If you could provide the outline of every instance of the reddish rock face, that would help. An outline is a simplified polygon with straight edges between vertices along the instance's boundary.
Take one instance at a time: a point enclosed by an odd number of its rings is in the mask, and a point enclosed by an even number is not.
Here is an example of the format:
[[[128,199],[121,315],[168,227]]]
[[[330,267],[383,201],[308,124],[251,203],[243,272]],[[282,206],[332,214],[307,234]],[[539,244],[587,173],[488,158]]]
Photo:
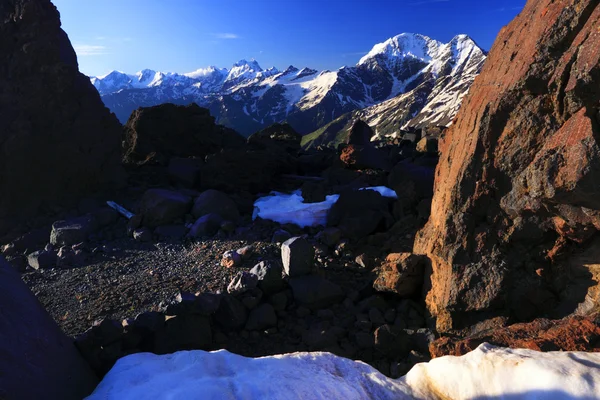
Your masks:
[[[457,340],[447,337],[436,340],[430,344],[430,353],[433,358],[448,355],[461,356],[475,349],[481,344],[485,342],[498,346],[514,348],[523,348],[540,351],[600,351],[600,328],[591,320],[581,317],[574,317],[561,320],[553,321],[545,319],[538,319],[532,322],[516,324],[508,327],[491,330],[462,339]]]
[[[59,13],[49,0],[3,0],[0,5],[0,233],[11,228],[17,222],[31,216],[44,206],[53,206],[66,199],[74,199],[78,195],[121,182],[123,177],[120,162],[121,127],[116,118],[103,104],[98,93],[88,78],[79,72],[76,55],[66,34],[60,27]]]
[[[600,6],[597,0],[530,0],[516,19],[501,31],[491,51],[481,74],[475,81],[454,123],[440,143],[441,157],[436,171],[435,190],[429,222],[416,238],[415,253],[428,255],[432,261],[432,289],[427,297],[427,305],[441,332],[462,328],[491,317],[505,315],[524,321],[543,315],[563,316],[576,310],[578,303],[588,302],[587,311],[597,307],[596,298],[585,297],[596,284],[590,272],[573,273],[564,257],[575,244],[587,248],[588,238],[600,228],[600,149],[597,141],[600,135]],[[600,259],[587,260],[587,264],[600,264]],[[574,292],[570,280],[575,280],[578,290]]]

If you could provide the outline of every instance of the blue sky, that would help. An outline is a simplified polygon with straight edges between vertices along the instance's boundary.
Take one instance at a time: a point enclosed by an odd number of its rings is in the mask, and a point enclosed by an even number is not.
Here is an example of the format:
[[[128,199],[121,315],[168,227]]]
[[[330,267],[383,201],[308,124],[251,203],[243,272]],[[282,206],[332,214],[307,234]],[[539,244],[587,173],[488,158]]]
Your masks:
[[[132,73],[145,68],[182,73],[211,65],[229,67],[238,60],[255,58],[263,68],[275,66],[281,69],[291,65],[321,69],[336,69],[344,65],[353,65],[376,44],[402,32],[420,33],[445,42],[460,33],[468,34],[484,49],[489,50],[499,30],[518,14],[526,0],[265,0],[105,0],[99,1],[77,0],[52,0],[60,11],[64,29],[68,34],[77,52],[81,71],[89,75],[102,75],[114,69]]]

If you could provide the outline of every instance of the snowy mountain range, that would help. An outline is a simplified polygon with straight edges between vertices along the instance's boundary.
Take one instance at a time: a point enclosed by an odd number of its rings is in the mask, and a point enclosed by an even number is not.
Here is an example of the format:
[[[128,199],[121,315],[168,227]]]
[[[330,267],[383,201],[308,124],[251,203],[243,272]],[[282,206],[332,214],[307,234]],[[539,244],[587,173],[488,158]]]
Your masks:
[[[187,104],[194,102],[209,109],[219,123],[232,128],[243,134],[248,135],[273,123],[286,121],[303,134],[312,132],[341,117],[360,116],[377,128],[381,124],[391,124],[398,129],[406,126],[445,125],[450,123],[475,77],[481,69],[487,54],[467,35],[456,36],[450,43],[445,44],[422,35],[403,33],[377,45],[354,66],[341,68],[336,71],[321,71],[291,66],[282,71],[275,68],[264,69],[254,60],[241,60],[229,69],[210,67],[185,74],[167,73],[150,70],[144,70],[132,75],[114,71],[104,76],[90,78],[106,104],[124,123],[133,110],[141,106],[149,106],[164,103]],[[390,134],[389,125],[383,134]]]

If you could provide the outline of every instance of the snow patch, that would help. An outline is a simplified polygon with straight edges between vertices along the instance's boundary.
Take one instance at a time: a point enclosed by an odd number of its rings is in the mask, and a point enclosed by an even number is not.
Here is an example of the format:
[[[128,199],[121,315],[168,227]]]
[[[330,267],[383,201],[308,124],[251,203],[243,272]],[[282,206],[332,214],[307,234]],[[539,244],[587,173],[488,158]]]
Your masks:
[[[222,350],[211,352],[199,351],[184,351],[166,355],[140,353],[127,356],[119,360],[88,399],[92,400],[167,399],[343,399],[471,399],[504,398],[587,399],[600,398],[600,353],[556,352],[542,353],[531,350],[498,348],[485,343],[463,357],[441,357],[426,363],[418,364],[404,377],[395,380],[386,377],[367,364],[335,356],[329,353],[297,353],[251,359]]]

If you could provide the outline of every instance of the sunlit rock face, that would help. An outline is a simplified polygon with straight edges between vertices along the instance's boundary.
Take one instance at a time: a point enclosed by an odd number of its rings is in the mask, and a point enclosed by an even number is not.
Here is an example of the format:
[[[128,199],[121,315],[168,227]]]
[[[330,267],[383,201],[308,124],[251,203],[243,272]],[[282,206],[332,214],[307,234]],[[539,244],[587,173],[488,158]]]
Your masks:
[[[596,287],[600,261],[588,240],[600,227],[600,191],[597,178],[600,174],[600,90],[598,83],[600,76],[600,6],[596,0],[530,0],[515,20],[500,32],[481,73],[475,80],[453,124],[440,143],[441,157],[437,167],[431,217],[416,239],[415,252],[430,256],[433,268],[432,289],[426,298],[429,311],[437,320],[438,331],[443,332],[463,328],[492,317],[505,316],[527,322],[539,316],[562,317],[571,313],[586,314],[597,309],[598,291]],[[567,256],[575,244],[587,252],[575,262]]]

